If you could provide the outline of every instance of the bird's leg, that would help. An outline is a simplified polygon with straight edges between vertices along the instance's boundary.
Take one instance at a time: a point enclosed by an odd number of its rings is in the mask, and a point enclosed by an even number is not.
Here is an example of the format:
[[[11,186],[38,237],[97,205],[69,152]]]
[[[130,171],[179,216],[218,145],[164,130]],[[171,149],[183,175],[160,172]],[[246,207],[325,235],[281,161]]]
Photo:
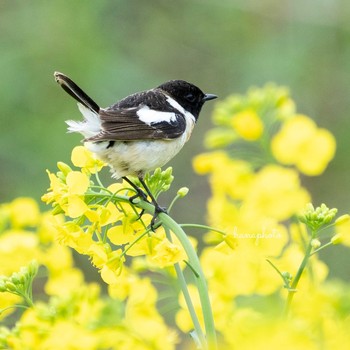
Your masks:
[[[151,199],[153,206],[154,204],[155,209],[154,213],[150,226],[153,231],[154,229],[155,220],[160,213],[167,213],[166,208],[162,207],[160,207],[158,203],[149,189],[146,184],[142,177],[139,177],[139,180],[147,193]]]
[[[124,180],[132,186],[132,187],[136,192],[136,194],[130,197],[129,200],[133,205],[133,200],[137,198],[141,198],[143,200],[148,202],[147,197],[147,196],[143,190],[142,192],[142,189],[134,184],[133,182],[126,177],[124,175],[123,180]],[[139,220],[142,216],[143,215],[145,210],[143,209],[142,209],[137,220]]]
[[[136,192],[137,193],[129,198],[129,199],[132,204],[133,202],[133,200],[137,198],[141,198],[142,200],[147,201],[147,196],[143,190],[139,187],[137,186],[130,180],[126,177],[122,177],[126,182],[132,186],[132,187]]]

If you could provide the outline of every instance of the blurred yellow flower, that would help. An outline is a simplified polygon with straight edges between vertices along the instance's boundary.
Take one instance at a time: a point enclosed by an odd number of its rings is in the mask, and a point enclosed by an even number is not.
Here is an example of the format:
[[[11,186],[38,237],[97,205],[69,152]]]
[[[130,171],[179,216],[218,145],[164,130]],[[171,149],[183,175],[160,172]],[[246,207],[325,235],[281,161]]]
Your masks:
[[[264,130],[264,126],[261,119],[256,112],[252,109],[247,109],[237,113],[232,116],[231,125],[240,136],[244,139],[248,141],[254,141],[260,138]]]
[[[228,158],[227,154],[223,151],[215,151],[217,152],[213,152],[200,154],[194,157],[193,162],[193,167],[196,172],[201,175],[202,175],[213,172],[214,171],[223,163],[227,163]]]
[[[350,216],[348,215],[344,215],[337,220],[336,219],[335,226],[336,236],[333,241],[338,244],[340,243],[345,245],[346,246],[350,246]]]
[[[304,174],[312,176],[321,174],[325,169],[334,156],[336,147],[336,143],[333,135],[327,130],[317,128],[316,124],[309,118],[303,115],[296,115],[295,117],[285,122],[280,131],[273,137],[271,144],[271,150],[276,159],[283,164],[290,165],[294,165]]]
[[[144,350],[151,349],[174,350],[174,346],[177,342],[177,337],[176,333],[167,327],[163,319],[157,310],[156,303],[158,298],[157,291],[149,279],[145,278],[137,281],[132,287],[128,300],[127,300],[125,313],[126,317],[125,321],[131,334],[134,334],[135,342],[124,349],[137,349]]]
[[[34,199],[25,197],[19,197],[11,202],[9,205],[10,219],[14,228],[18,228],[28,226],[34,226],[38,224],[40,216],[39,208],[37,203]]]
[[[232,159],[224,152],[219,151],[215,152],[201,154],[195,157],[193,161],[193,166],[196,172],[202,175],[207,173],[211,173],[210,180],[211,187],[214,195],[220,195],[225,194],[230,196],[235,199],[242,199],[246,194],[253,179],[254,175],[251,164],[242,160]]]
[[[32,232],[30,232],[19,230],[9,230],[0,235],[0,275],[10,275],[14,272],[19,270],[20,267],[28,265],[29,262],[37,258],[40,254],[39,243],[37,235]]]
[[[280,221],[285,220],[297,213],[310,201],[310,197],[307,191],[301,187],[299,177],[297,172],[291,169],[287,169],[277,165],[267,165],[258,172],[243,203],[242,213],[249,221],[249,217],[270,217]]]

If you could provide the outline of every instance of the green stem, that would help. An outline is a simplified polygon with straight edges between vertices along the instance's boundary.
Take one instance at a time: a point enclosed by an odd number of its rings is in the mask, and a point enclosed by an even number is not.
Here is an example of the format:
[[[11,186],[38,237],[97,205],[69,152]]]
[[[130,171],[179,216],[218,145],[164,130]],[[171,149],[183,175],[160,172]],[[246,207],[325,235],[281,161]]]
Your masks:
[[[18,304],[16,304],[0,309],[0,315],[4,312],[10,309],[21,308],[25,309],[29,309],[30,307],[30,306]]]
[[[194,327],[195,330],[199,339],[200,339],[201,344],[206,344],[205,336],[202,330],[202,328],[200,324],[194,307],[192,301],[187,285],[183,272],[178,262],[174,266],[175,270],[185,301],[192,320]],[[167,228],[165,229],[167,237],[171,243],[172,241],[170,230]]]
[[[162,222],[163,226],[169,228],[179,240],[183,247],[188,257],[191,266],[199,273],[195,280],[199,294],[207,337],[208,347],[209,350],[217,350],[217,342],[214,321],[205,277],[203,272],[196,252],[186,234],[179,225],[171,217],[164,213],[160,213],[158,216],[159,220]],[[154,206],[141,200],[138,204],[138,206],[152,214],[154,211]],[[206,349],[205,345],[204,349]]]
[[[313,251],[310,255],[311,256],[317,253],[327,247],[330,246],[334,245],[333,242],[332,243],[331,241],[327,243],[317,249]]]
[[[167,209],[167,211],[169,214],[172,208],[175,203],[181,196],[177,195],[175,197],[170,204]]]
[[[279,275],[282,279],[284,283],[284,287],[290,289],[289,282],[281,272],[269,259],[265,259],[271,266]]]
[[[293,280],[288,291],[288,293],[285,310],[284,313],[285,317],[288,317],[290,310],[291,305],[294,295],[295,295],[297,286],[305,268],[306,267],[310,257],[311,256],[312,246],[311,242],[315,235],[314,231],[311,236],[311,238],[307,246],[304,257]]]
[[[198,224],[181,224],[178,226],[182,227],[186,227],[199,228],[208,230],[219,233],[223,235],[226,235],[227,233],[221,230],[216,229],[206,225]]]

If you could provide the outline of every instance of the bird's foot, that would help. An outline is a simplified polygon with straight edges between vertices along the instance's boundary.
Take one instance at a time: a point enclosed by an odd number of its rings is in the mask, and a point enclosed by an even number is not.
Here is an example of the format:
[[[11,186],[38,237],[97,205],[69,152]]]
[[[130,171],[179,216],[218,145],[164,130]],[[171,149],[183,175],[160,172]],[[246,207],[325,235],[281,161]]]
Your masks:
[[[147,196],[144,191],[143,192],[141,188],[135,188],[136,194],[130,197],[129,196],[129,201],[131,204],[135,204],[134,201],[135,199],[139,198],[144,201],[149,202],[147,198]],[[140,213],[138,214],[138,218],[135,220],[140,220],[143,215],[145,211],[145,209],[142,209]]]

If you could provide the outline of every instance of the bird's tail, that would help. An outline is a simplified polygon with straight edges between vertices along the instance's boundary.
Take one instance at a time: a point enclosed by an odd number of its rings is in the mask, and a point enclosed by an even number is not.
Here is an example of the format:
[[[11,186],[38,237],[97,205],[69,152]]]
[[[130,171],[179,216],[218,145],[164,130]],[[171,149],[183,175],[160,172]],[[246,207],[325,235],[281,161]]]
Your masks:
[[[69,78],[65,75],[59,72],[55,72],[54,75],[56,82],[70,95],[85,107],[98,114],[100,109],[96,102],[95,102],[78,86]]]

